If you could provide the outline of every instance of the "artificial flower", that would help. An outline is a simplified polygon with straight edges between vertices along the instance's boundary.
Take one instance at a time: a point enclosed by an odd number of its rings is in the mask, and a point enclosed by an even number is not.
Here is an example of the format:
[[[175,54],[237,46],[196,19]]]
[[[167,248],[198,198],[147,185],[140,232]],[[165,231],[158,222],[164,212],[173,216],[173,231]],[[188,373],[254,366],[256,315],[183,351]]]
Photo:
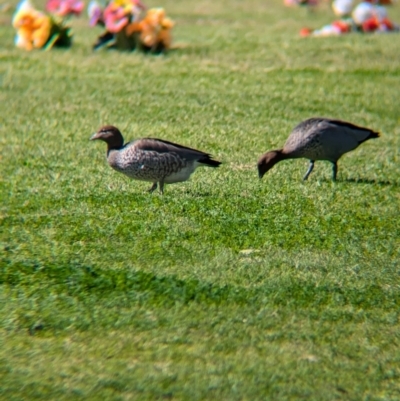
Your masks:
[[[17,31],[16,39],[15,40],[16,46],[27,50],[31,50],[35,48],[44,48],[49,49],[54,46],[67,47],[71,45],[72,34],[70,28],[64,25],[63,20],[58,20],[35,9],[28,0],[24,0],[18,7],[12,21],[13,26]]]
[[[117,5],[112,1],[104,10],[104,20],[105,26],[108,31],[112,33],[117,33],[123,29],[127,25],[129,21],[129,13],[124,10],[124,8]]]
[[[139,32],[139,41],[144,50],[158,52],[164,51],[169,49],[172,41],[171,34],[171,30],[174,26],[174,22],[166,16],[165,10],[162,8],[153,8],[148,10],[144,18],[139,22],[135,24],[131,24],[127,29],[128,33]]]
[[[104,26],[103,8],[96,0],[93,0],[89,3],[88,8],[89,25],[92,27],[97,25]]]
[[[138,10],[145,10],[146,6],[139,0],[114,0],[113,3],[117,6],[122,8],[127,12],[134,13],[132,14],[137,14]]]
[[[133,50],[137,48],[147,52],[159,53],[168,50],[172,45],[171,30],[174,26],[174,22],[166,16],[166,11],[162,8],[155,8],[149,9],[142,17],[142,12],[146,7],[138,0],[114,0],[107,5],[100,16],[101,6],[93,0],[88,10],[91,26],[104,23],[106,32],[99,36],[97,41],[92,48],[96,49],[105,46],[122,50]]]
[[[16,46],[27,50],[31,50],[34,48],[42,48],[49,38],[51,30],[51,22],[50,17],[39,11],[33,8],[30,2],[27,0],[20,4],[13,18],[12,24],[17,31],[16,42]]]
[[[345,17],[350,15],[353,7],[353,0],[334,0],[332,3],[332,8],[334,13],[339,17]]]
[[[84,6],[83,1],[79,0],[48,0],[46,6],[46,10],[51,13],[57,16],[62,17],[70,16],[72,15],[79,16],[83,10]]]

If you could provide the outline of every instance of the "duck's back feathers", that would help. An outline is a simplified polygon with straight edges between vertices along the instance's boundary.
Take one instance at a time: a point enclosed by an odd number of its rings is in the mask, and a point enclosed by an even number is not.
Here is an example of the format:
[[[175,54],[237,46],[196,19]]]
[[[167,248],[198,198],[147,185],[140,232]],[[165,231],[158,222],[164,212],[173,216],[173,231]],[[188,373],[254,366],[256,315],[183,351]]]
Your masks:
[[[341,131],[347,134],[354,136],[359,144],[369,139],[378,138],[380,134],[368,128],[359,126],[345,121],[333,119],[324,118],[320,117],[314,117],[301,122],[293,129],[292,134],[310,135],[314,135],[320,131],[329,129],[336,132]]]
[[[368,128],[355,125],[351,123],[339,120],[335,120],[325,119],[329,124],[343,129],[350,135],[354,136],[358,142],[359,145],[367,140],[380,137],[380,133],[374,131]]]
[[[168,141],[155,138],[142,138],[129,143],[125,146],[133,147],[135,149],[143,151],[154,152],[158,154],[173,153],[179,157],[189,162],[193,162],[195,161],[202,164],[205,164],[212,167],[217,167],[222,163],[212,159],[210,154],[191,148]]]
[[[323,118],[311,118],[302,122],[295,127],[284,146],[284,152],[292,157],[306,157],[316,161],[321,159],[334,161],[339,159],[342,155],[356,148],[366,140],[379,137],[380,134],[368,128],[358,126],[351,123],[339,120]]]

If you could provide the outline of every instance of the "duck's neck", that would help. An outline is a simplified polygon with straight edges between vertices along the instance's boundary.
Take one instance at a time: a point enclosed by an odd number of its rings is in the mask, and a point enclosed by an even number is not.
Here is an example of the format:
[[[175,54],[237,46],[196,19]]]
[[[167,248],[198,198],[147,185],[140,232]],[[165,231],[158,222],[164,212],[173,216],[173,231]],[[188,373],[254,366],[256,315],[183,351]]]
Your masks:
[[[280,151],[279,158],[278,162],[279,161],[287,159],[291,159],[300,157],[302,156],[298,156],[295,152],[288,152],[283,149],[281,149]]]
[[[111,151],[115,150],[117,151],[123,148],[124,144],[124,140],[120,132],[118,130],[115,134],[110,137],[109,137],[105,140],[107,144],[107,156]]]
[[[112,151],[118,151],[122,149],[123,147],[123,145],[118,143],[119,144],[109,143],[108,142],[107,151],[107,156],[108,158]]]
[[[283,149],[279,149],[272,151],[275,153],[274,158],[275,164],[283,160],[287,159],[291,157],[289,154],[285,153]]]

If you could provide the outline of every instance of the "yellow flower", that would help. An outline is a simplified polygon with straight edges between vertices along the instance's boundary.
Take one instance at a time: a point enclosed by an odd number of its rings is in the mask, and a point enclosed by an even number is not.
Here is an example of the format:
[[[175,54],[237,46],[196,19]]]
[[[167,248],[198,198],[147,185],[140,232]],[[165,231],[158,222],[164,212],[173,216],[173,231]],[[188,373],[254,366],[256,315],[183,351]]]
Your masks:
[[[119,7],[123,9],[126,13],[134,13],[136,5],[130,0],[115,0],[112,2],[116,7],[120,8]]]
[[[16,45],[27,50],[31,50],[34,48],[39,48],[43,47],[49,38],[52,24],[50,18],[44,14],[34,9],[27,0],[20,5],[15,14],[12,23],[14,28],[17,29]]]

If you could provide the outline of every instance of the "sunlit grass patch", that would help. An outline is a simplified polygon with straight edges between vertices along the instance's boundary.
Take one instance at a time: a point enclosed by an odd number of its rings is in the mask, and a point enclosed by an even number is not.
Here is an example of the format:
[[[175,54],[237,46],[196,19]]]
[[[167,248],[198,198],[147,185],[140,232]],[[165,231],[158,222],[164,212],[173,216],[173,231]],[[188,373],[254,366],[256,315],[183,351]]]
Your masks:
[[[165,7],[177,24],[174,30],[176,49],[163,57],[90,50],[99,31],[90,29],[85,18],[72,21],[76,37],[71,50],[27,53],[14,49],[12,26],[0,22],[0,81],[0,251],[1,309],[0,396],[8,400],[153,399],[393,400],[399,399],[399,223],[399,68],[398,35],[351,35],[339,38],[300,39],[297,35],[302,26],[319,27],[333,19],[326,4],[310,15],[305,9],[285,9],[280,2],[149,2]],[[91,134],[103,124],[118,125],[127,141],[144,136],[158,137],[207,151],[224,163],[215,171],[200,168],[188,182],[166,186],[164,196],[146,193],[148,183],[129,180],[107,166],[104,147],[88,141]],[[340,160],[337,183],[332,183],[330,163],[317,162],[308,182],[300,181],[307,168],[307,160],[283,161],[262,179],[257,178],[256,161],[263,152],[282,146],[294,125],[311,115],[340,118],[381,131],[381,138],[364,144]],[[400,21],[398,6],[389,9],[393,21]],[[12,17],[8,11],[0,20]]]

